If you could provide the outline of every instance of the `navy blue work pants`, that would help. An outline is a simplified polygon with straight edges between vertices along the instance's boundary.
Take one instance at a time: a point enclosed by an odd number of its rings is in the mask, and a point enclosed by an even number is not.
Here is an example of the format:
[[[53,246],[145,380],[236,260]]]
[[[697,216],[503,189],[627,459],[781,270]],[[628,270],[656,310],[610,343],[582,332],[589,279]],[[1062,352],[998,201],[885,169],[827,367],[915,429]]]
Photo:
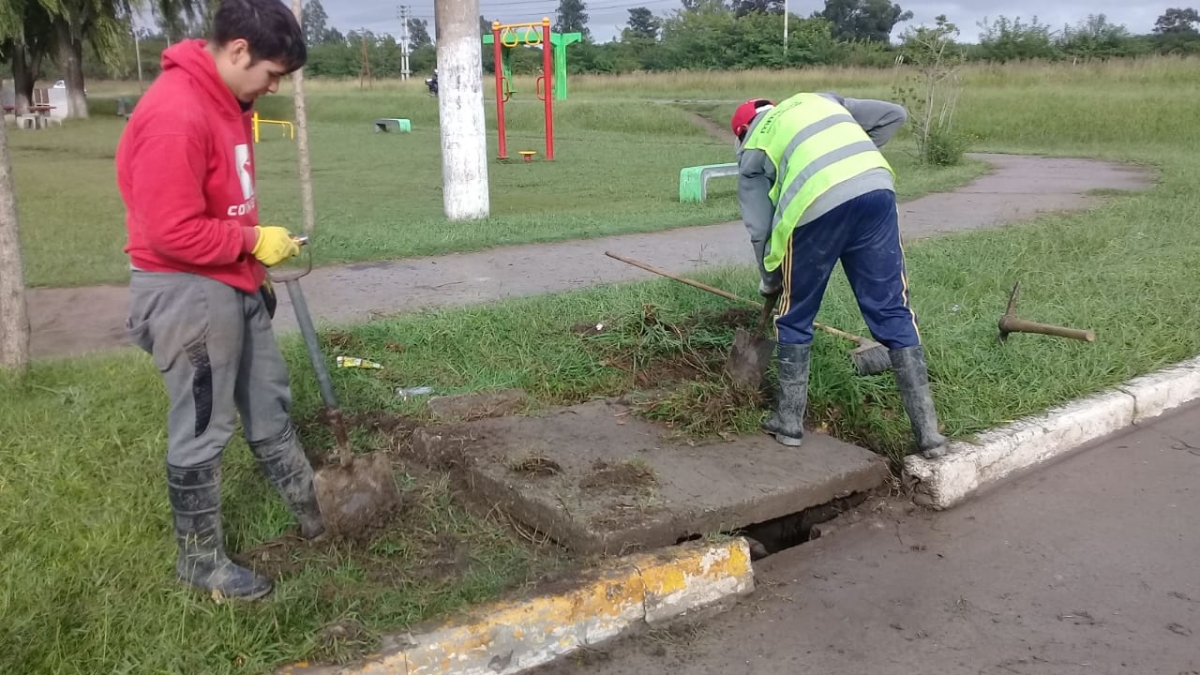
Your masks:
[[[916,316],[908,305],[908,286],[898,224],[897,206],[894,191],[877,190],[852,199],[793,232],[789,248],[782,263],[783,285],[779,317],[776,322],[779,342],[783,344],[809,344],[813,339],[813,325],[834,266],[840,260],[866,323],[874,339],[891,350],[920,345]]]

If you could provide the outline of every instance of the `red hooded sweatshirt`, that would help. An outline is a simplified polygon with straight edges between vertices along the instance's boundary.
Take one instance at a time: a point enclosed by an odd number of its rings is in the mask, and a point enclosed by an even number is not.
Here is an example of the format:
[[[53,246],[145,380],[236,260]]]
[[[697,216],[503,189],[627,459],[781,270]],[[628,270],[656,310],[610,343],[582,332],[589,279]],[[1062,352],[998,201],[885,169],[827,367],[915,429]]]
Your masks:
[[[256,242],[254,226],[258,224],[251,111],[245,110],[221,78],[203,40],[189,40],[167,49],[162,56],[162,73],[140,99],[121,138],[116,155],[117,182],[127,209],[128,254],[135,269],[156,272],[186,272],[206,276],[250,293],[256,292],[265,277],[265,267],[250,253]]]

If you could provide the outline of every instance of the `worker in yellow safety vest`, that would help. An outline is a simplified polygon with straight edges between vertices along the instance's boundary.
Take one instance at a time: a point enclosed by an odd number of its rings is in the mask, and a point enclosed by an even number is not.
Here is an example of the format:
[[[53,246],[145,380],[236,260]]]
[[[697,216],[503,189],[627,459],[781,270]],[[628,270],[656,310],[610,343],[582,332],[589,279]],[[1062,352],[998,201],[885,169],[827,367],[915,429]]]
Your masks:
[[[738,143],[738,200],[760,271],[760,293],[769,299],[780,298],[777,354],[780,389],[776,410],[762,427],[782,445],[799,446],[806,403],[813,324],[834,265],[840,261],[873,337],[888,349],[903,404],[910,419],[918,450],[928,459],[944,454],[945,438],[939,432],[916,315],[909,304],[909,289],[900,237],[893,171],[879,150],[908,119],[904,107],[884,101],[844,98],[832,93],[799,93],[777,104],[765,99],[750,99],[737,108],[730,122]]]

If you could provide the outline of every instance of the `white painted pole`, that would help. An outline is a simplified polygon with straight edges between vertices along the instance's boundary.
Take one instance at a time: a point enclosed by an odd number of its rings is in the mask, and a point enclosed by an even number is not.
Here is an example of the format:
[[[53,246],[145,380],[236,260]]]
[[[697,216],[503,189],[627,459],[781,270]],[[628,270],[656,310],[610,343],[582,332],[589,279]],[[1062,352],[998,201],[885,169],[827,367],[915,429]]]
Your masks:
[[[488,163],[483,89],[478,0],[435,0],[435,19],[440,132],[443,170],[443,199],[445,215],[452,221],[487,218],[489,214]]]
[[[311,163],[307,129],[306,102],[303,67],[294,72],[292,76],[294,89],[293,98],[295,129],[297,138],[298,165],[301,188],[302,212],[302,225],[305,235],[312,236],[315,229],[315,211],[311,173]],[[296,20],[302,24],[302,0],[292,0],[292,10]]]
[[[788,46],[788,35],[790,11],[789,6],[789,0],[784,0],[784,19],[783,42],[783,51],[786,58]]]
[[[28,312],[15,190],[5,122],[0,119],[0,367],[22,374],[29,368],[30,356],[31,326]]]

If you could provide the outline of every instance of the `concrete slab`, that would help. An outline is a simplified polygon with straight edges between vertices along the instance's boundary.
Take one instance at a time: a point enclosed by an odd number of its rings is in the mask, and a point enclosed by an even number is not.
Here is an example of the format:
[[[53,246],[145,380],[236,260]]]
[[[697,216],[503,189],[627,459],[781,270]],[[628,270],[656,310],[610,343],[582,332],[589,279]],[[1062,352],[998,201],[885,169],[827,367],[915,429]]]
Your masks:
[[[691,536],[717,533],[767,521],[879,486],[889,476],[885,460],[872,452],[818,433],[809,433],[802,448],[785,448],[763,434],[698,444],[671,437],[671,430],[638,418],[631,408],[609,399],[558,409],[536,416],[515,416],[419,430],[414,435],[414,450],[421,461],[452,470],[469,483],[476,498],[582,554],[621,554],[642,548],[672,545]]]

